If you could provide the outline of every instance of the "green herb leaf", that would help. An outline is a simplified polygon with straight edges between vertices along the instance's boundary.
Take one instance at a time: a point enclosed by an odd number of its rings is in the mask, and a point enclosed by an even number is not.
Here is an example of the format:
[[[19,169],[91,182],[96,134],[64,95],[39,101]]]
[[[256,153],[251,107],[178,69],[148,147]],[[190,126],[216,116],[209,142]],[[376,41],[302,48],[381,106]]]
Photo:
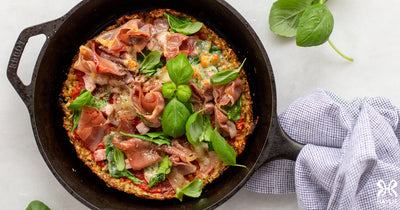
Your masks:
[[[246,60],[245,58],[244,60],[238,69],[226,70],[225,70],[218,72],[210,77],[210,80],[211,84],[216,85],[223,85],[228,83],[237,78],[238,74],[242,68]]]
[[[82,89],[80,93],[75,99],[67,108],[71,110],[81,110],[83,106],[87,105],[88,104],[92,101],[93,96],[92,96],[91,92],[85,89]]]
[[[213,45],[212,45],[209,51],[209,53],[212,53],[210,54],[221,52],[221,51],[217,46]]]
[[[166,16],[172,32],[177,32],[185,35],[189,35],[193,34],[197,32],[202,28],[203,24],[199,22],[191,22],[191,19],[189,18],[178,18],[170,14],[166,13],[163,14]]]
[[[38,200],[33,200],[35,201],[31,201],[27,207],[26,210],[50,210],[50,209],[47,205],[42,202]]]
[[[296,44],[299,46],[305,47],[321,45],[327,41],[333,29],[334,24],[334,20],[332,15],[328,8],[323,4],[315,4],[306,9],[300,19],[297,31],[296,38]]]
[[[176,189],[176,193],[179,200],[182,201],[183,199],[183,195],[185,195],[191,197],[196,198],[200,196],[202,192],[203,182],[201,179],[197,178],[185,185],[182,189],[178,188]]]
[[[181,53],[174,58],[168,61],[167,60],[166,67],[167,67],[169,76],[174,83],[178,85],[187,83],[189,81],[192,76],[194,72],[185,54]]]
[[[179,101],[184,102],[188,102],[192,94],[191,88],[187,85],[179,85],[176,92],[176,95]]]
[[[126,136],[134,138],[137,138],[155,143],[160,146],[164,144],[171,145],[171,141],[165,133],[161,132],[155,132],[147,133],[142,135],[130,134],[120,131],[120,134]]]
[[[240,119],[242,103],[242,97],[240,97],[233,106],[221,106],[221,107],[227,114],[228,118],[236,122]]]
[[[200,113],[204,110],[199,110],[201,111],[196,112],[189,116],[189,117],[186,123],[186,135],[188,140],[191,144],[196,146],[200,145],[200,141],[199,137],[200,137],[204,130],[204,122],[203,117]]]
[[[313,0],[277,0],[273,5],[270,12],[269,19],[269,23],[271,31],[278,35],[287,37],[291,37],[296,36],[297,27],[299,22],[299,20],[303,13],[308,7],[312,5]]]
[[[236,164],[236,155],[235,151],[219,133],[215,127],[213,134],[211,136],[211,140],[212,146],[217,155],[222,162],[228,165],[233,166],[238,166],[247,168],[245,167],[247,166]]]
[[[156,171],[155,175],[154,175],[150,178],[148,187],[151,189],[154,186],[159,182],[160,182],[165,180],[165,176],[171,172],[172,163],[171,162],[168,155],[166,155],[159,164],[159,165]]]
[[[200,60],[199,56],[194,56],[196,57],[188,57],[189,63],[192,65],[196,65],[200,64]]]
[[[156,65],[160,62],[161,54],[160,55],[159,51],[155,50],[148,54],[144,59],[142,63],[141,69],[147,69],[145,70],[154,69]]]
[[[175,84],[171,82],[166,82],[168,83],[164,83],[162,87],[162,93],[164,98],[170,99],[174,97],[175,96],[176,86]]]
[[[117,170],[121,171],[125,169],[125,160],[123,152],[117,148],[114,148],[114,159]]]
[[[186,122],[190,114],[189,110],[188,110],[184,104],[175,98],[173,98],[166,106],[163,113],[161,122],[164,133],[175,138],[179,137],[185,134],[185,128]]]

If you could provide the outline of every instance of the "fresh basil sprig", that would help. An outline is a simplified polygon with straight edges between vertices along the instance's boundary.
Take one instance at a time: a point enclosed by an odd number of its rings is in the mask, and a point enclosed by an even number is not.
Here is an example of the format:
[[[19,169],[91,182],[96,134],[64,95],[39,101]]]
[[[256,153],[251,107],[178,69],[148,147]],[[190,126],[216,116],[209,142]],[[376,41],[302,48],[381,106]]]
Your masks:
[[[50,210],[50,209],[47,205],[42,202],[38,200],[33,200],[35,201],[31,201],[25,210]]]
[[[184,195],[191,197],[196,198],[200,196],[202,192],[203,182],[201,179],[197,178],[193,180],[180,189],[179,186],[176,190],[176,194],[179,200],[182,201]]]
[[[132,173],[127,170],[125,164],[125,160],[123,152],[121,151],[111,143],[114,136],[114,135],[113,131],[109,136],[105,143],[106,149],[107,168],[108,168],[111,177],[118,178],[125,177],[131,180],[133,183],[138,184],[142,183],[143,181],[134,176]]]
[[[190,18],[179,18],[165,12],[164,15],[167,19],[170,26],[170,32],[177,32],[185,35],[189,35],[193,34],[197,32],[202,28],[203,24],[199,22],[192,22]]]
[[[170,79],[177,85],[184,84],[188,82],[190,80],[194,73],[192,66],[191,66],[187,57],[185,54],[181,53],[174,58],[168,61],[167,61],[166,65]]]
[[[192,92],[189,86],[187,85],[180,85],[179,84],[178,89],[175,84],[171,82],[166,82],[162,87],[162,93],[164,98],[170,99],[176,96],[178,99],[180,101],[184,103],[189,101],[188,100],[190,99]]]
[[[189,117],[186,123],[186,135],[188,140],[192,145],[196,146],[200,145],[200,141],[199,138],[204,131],[205,124],[203,115],[200,113],[205,110],[201,110],[197,112],[196,112],[189,116]]]
[[[166,106],[163,113],[161,122],[162,128],[164,133],[175,138],[179,137],[185,134],[185,128],[186,122],[190,114],[190,113],[186,106],[176,98],[173,98]]]
[[[71,133],[75,130],[78,124],[81,115],[82,107],[86,105],[89,106],[96,107],[94,108],[100,109],[106,105],[107,105],[108,101],[109,100],[96,100],[91,93],[91,92],[86,89],[82,89],[80,93],[75,99],[67,108],[74,111],[72,116],[73,120],[73,127]]]
[[[221,161],[226,164],[232,166],[237,166],[247,168],[246,166],[242,165],[236,164],[236,155],[235,151],[219,133],[216,128],[215,128],[212,135],[211,136],[211,143],[214,150]]]
[[[229,119],[234,120],[232,121],[236,122],[240,119],[242,103],[242,96],[240,96],[240,97],[233,106],[221,106],[221,107],[226,113]]]
[[[210,77],[210,80],[211,84],[216,85],[223,85],[228,83],[237,78],[238,74],[242,68],[246,60],[245,58],[244,60],[238,69],[226,70],[220,71]]]
[[[336,52],[344,58],[350,61],[353,61],[353,59],[343,54],[334,46],[329,37],[333,29],[334,21],[332,14],[324,4],[328,0],[277,0],[270,9],[269,23],[271,31],[278,35],[288,37],[292,37],[296,36],[296,44],[302,47],[317,46],[322,44],[327,41]]]
[[[155,50],[155,51],[150,52],[144,59],[142,63],[141,62],[140,74],[142,74],[148,77],[150,77],[157,73],[157,67],[162,67],[163,65],[162,61],[161,60],[161,55],[159,51]]]
[[[165,180],[166,175],[170,173],[171,171],[172,164],[170,160],[168,155],[166,155],[161,161],[160,163],[159,161],[158,167],[156,170],[155,174],[150,178],[148,186],[150,189],[154,186],[159,182],[161,182]]]
[[[155,143],[160,146],[164,144],[171,146],[171,141],[165,133],[161,132],[152,132],[141,135],[131,134],[125,133],[121,131],[120,130],[120,134],[126,136],[134,138],[137,138]]]

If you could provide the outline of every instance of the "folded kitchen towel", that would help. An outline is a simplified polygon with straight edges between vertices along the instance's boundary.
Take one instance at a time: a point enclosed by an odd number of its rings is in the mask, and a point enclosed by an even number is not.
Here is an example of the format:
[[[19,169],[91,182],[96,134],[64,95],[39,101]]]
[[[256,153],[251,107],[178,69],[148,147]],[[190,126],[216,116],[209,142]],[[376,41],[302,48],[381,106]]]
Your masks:
[[[288,193],[297,193],[299,209],[400,209],[400,163],[400,109],[392,105],[389,100],[380,97],[374,98],[359,98],[348,102],[327,91],[319,89],[310,94],[297,100],[284,111],[279,117],[281,125],[288,135],[297,141],[306,144],[300,153],[296,161],[284,160],[278,160],[262,165],[244,187],[254,192],[279,194]]]

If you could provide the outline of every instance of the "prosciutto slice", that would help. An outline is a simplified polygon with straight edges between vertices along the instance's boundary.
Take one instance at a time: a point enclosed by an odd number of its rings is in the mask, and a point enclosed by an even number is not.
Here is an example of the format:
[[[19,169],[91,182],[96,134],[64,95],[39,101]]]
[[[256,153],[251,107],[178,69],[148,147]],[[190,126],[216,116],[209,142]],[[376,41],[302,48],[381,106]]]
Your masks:
[[[189,101],[193,103],[195,110],[196,111],[200,110],[204,108],[205,109],[203,113],[206,114],[212,114],[214,109],[214,104],[211,102],[213,98],[213,86],[210,84],[205,85],[202,81],[201,84],[201,88],[199,87],[197,83],[191,82],[189,82],[189,85],[192,91],[192,93],[191,97]]]
[[[156,83],[152,83],[146,84],[147,86],[142,87],[142,81],[134,81],[135,86],[131,95],[131,99],[135,107],[144,117],[149,123],[148,124],[149,127],[157,128],[161,126],[161,122],[159,119],[165,107],[165,103],[164,98],[161,92],[161,88]],[[146,93],[142,90],[147,90],[150,91]]]
[[[93,41],[89,41],[88,46],[81,46],[77,61],[73,64],[73,68],[74,68],[83,72],[87,74],[91,74],[94,73],[94,74],[101,73],[108,73],[113,74],[118,76],[122,76],[126,74],[126,73],[123,68],[119,65],[113,62],[98,55],[95,50],[95,44]]]
[[[231,106],[236,103],[242,93],[243,85],[241,80],[237,78],[236,79],[232,81],[226,85],[216,86],[214,86],[213,94],[214,98],[216,104],[223,105],[227,105]]]
[[[219,127],[220,128],[225,132],[232,138],[233,138],[236,136],[237,132],[236,127],[234,122],[228,119],[228,118],[217,104],[214,109],[215,117],[215,127]]]
[[[137,51],[141,51],[146,45],[148,40],[147,40],[150,36],[152,26],[149,24],[144,25],[143,21],[138,19],[134,19],[127,22],[121,26],[115,29],[106,32],[97,37],[96,41],[101,44],[109,50],[112,54],[118,53],[124,51],[128,51],[129,46],[133,46]]]
[[[109,126],[101,111],[93,107],[87,106],[83,106],[81,114],[76,131],[76,133],[82,140],[91,151],[93,151],[97,148],[98,144],[102,142],[103,138],[109,131]]]
[[[135,138],[132,138],[126,141],[114,142],[113,140],[113,144],[118,148],[122,150],[126,156],[129,162],[129,163],[133,170],[140,170],[151,165],[160,161],[161,157],[153,147],[152,143],[148,141],[143,141],[139,139]]]

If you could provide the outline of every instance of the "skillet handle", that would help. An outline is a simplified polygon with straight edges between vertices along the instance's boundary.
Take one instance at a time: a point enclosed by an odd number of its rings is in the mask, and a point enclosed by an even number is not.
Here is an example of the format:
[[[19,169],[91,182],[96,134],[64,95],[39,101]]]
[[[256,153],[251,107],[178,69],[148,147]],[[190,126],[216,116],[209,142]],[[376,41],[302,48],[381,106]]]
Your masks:
[[[281,127],[276,113],[273,115],[269,135],[268,133],[267,143],[261,156],[259,161],[257,163],[256,168],[258,168],[265,163],[273,160],[282,159],[287,159],[291,160],[296,161],[297,157],[304,145],[295,141],[289,137]]]
[[[46,35],[46,40],[45,45],[55,32],[57,23],[61,20],[58,19],[51,21],[24,29],[20,34],[16,42],[9,60],[7,71],[7,75],[8,79],[21,98],[24,102],[28,109],[31,110],[33,102],[33,81],[35,77],[35,71],[32,77],[31,81],[29,85],[24,85],[19,77],[18,78],[17,72],[21,57],[29,38],[37,35],[42,34]]]

